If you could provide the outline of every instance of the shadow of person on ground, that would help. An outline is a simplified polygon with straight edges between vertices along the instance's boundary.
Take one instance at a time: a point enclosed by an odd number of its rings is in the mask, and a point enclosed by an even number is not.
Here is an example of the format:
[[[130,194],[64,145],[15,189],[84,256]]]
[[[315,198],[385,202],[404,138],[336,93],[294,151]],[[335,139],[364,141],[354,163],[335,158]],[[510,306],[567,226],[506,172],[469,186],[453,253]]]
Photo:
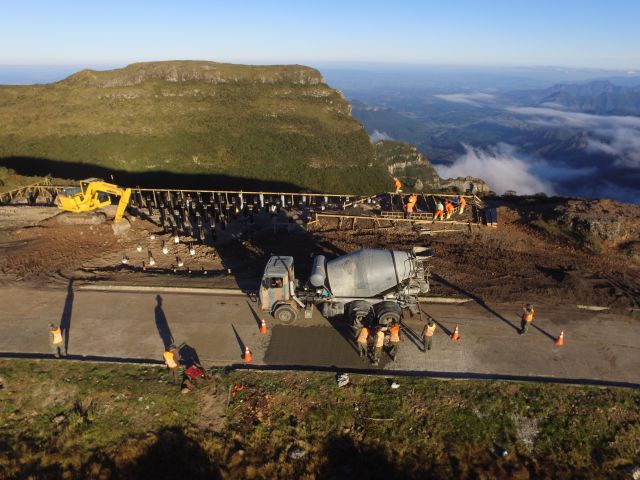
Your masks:
[[[162,307],[162,303],[163,299],[160,295],[156,295],[156,301],[157,303],[155,309],[155,321],[158,332],[163,342],[165,350],[171,345],[174,344],[174,339],[170,329],[165,315]]]
[[[511,327],[518,332],[520,331],[520,328],[515,324],[510,321],[486,304],[483,299],[449,282],[438,274],[431,274],[432,278],[443,285],[447,286],[453,289],[467,297],[472,299],[479,305],[493,315]]]
[[[545,330],[534,323],[530,324],[531,328],[534,328],[552,340],[553,340],[557,339],[551,334]]]
[[[178,346],[178,352],[181,363],[187,368],[194,365],[202,369],[203,368],[196,350],[185,342],[184,342]]]
[[[210,456],[197,440],[190,437],[180,427],[165,427],[157,433],[155,443],[149,446],[143,454],[133,460],[118,473],[119,478],[150,478],[163,479],[167,478],[180,479],[202,479],[213,480],[221,478],[220,468],[215,462],[211,460]]]
[[[404,332],[404,336],[410,340],[414,345],[420,349],[424,346],[423,345],[421,334],[415,331],[409,327],[406,323],[402,322],[400,325],[402,334]]]
[[[73,308],[74,297],[73,284],[73,279],[70,279],[68,283],[67,289],[67,293],[59,325],[63,333],[65,342],[65,353],[68,353],[69,349],[70,330],[71,324],[71,320]]]
[[[326,459],[324,463],[319,467],[318,478],[344,479],[362,478],[375,479],[384,479],[401,478],[405,479],[416,478],[432,478],[429,471],[425,471],[424,467],[429,467],[429,463],[422,465],[415,463],[412,469],[398,463],[391,463],[387,457],[377,446],[361,442],[357,444],[352,438],[346,435],[332,435],[327,438],[323,447]]]

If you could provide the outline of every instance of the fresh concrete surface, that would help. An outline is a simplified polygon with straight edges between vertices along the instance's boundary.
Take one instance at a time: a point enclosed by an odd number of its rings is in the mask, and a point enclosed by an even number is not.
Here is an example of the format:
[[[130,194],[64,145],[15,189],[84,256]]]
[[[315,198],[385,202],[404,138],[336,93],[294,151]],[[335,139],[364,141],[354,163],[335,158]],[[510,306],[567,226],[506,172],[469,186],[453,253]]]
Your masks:
[[[3,288],[0,294],[0,352],[6,356],[49,354],[48,323],[69,323],[69,354],[75,358],[88,357],[161,361],[167,325],[177,346],[185,342],[195,349],[204,365],[233,365],[242,363],[241,345],[248,345],[253,355],[253,366],[369,369],[368,363],[361,361],[350,344],[351,338],[348,330],[335,328],[316,311],[312,320],[299,319],[297,326],[274,326],[271,317],[265,317],[270,329],[265,336],[258,331],[259,318],[253,312],[256,305],[243,296],[189,294],[152,291],[137,293],[36,288],[12,286]],[[473,301],[460,305],[423,304],[423,311],[433,316],[439,325],[432,350],[425,354],[412,341],[412,332],[419,335],[423,325],[418,317],[406,319],[400,353],[396,362],[383,361],[378,371],[389,373],[395,370],[438,376],[473,376],[505,378],[528,377],[592,383],[604,382],[640,385],[640,322],[621,315],[581,310],[574,306],[563,307],[539,305],[533,328],[524,336],[518,335],[516,329],[519,325],[520,305],[499,305],[481,306]],[[460,329],[461,341],[453,342],[445,331],[450,332],[457,324]],[[552,338],[565,331],[565,346],[555,346]],[[162,309],[158,309],[157,294],[162,297]]]

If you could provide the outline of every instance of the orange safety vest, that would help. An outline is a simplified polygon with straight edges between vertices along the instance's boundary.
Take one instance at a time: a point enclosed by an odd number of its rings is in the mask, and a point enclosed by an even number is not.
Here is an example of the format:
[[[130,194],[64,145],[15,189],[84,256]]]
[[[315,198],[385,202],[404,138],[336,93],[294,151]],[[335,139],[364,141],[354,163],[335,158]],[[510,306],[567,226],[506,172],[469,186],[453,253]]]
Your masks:
[[[174,354],[173,353],[169,351],[165,351],[163,354],[165,362],[168,368],[175,368],[178,366],[174,358]]]
[[[53,339],[52,343],[57,345],[63,343],[63,338],[62,336],[60,327],[57,328],[51,331],[53,335]]]
[[[417,197],[414,195],[413,195],[409,197],[406,207],[406,209],[408,213],[412,213],[415,205],[417,201]]]
[[[394,343],[398,343],[400,342],[399,331],[399,326],[395,325],[397,326],[394,326],[389,329],[390,333],[390,342]]]
[[[534,314],[534,310],[532,308],[532,310],[524,312],[522,318],[524,321],[529,322],[529,323],[533,321]]]
[[[378,331],[376,335],[376,342],[375,347],[378,348],[382,348],[384,343],[384,334],[382,331]]]
[[[423,331],[423,336],[425,336],[429,337],[433,336],[436,328],[436,324],[434,322],[432,326],[426,325]]]
[[[449,212],[453,212],[454,208],[452,204],[450,203],[446,203],[445,206],[446,211]]]
[[[399,189],[403,186],[402,185],[400,181],[396,179],[394,184],[396,189]]]
[[[368,329],[365,327],[363,327],[360,332],[358,336],[357,341],[359,343],[367,343],[367,339],[369,334]]]
[[[466,206],[466,202],[465,198],[461,196],[460,199],[460,200],[459,204],[460,208],[464,208]]]

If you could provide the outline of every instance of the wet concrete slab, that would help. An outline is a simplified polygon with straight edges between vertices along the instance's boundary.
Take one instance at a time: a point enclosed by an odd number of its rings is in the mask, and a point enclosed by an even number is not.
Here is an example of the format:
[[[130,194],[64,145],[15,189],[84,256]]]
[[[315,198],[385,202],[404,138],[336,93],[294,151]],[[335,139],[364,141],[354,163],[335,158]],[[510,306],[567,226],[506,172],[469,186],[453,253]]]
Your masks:
[[[378,367],[371,367],[370,361],[359,357],[357,347],[352,337],[351,329],[340,329],[329,326],[314,326],[302,327],[275,325],[272,330],[271,339],[264,357],[264,363],[268,365],[281,366],[303,366],[307,367],[320,365],[341,368],[376,368],[383,369],[391,360],[384,352]]]

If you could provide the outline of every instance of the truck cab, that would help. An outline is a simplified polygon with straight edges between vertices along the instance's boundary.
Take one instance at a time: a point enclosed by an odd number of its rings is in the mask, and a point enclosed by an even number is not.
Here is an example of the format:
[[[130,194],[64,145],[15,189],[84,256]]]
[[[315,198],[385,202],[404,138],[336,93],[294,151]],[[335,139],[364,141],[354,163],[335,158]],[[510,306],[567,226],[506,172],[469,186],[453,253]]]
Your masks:
[[[261,282],[259,290],[259,297],[260,307],[262,311],[270,312],[275,318],[284,324],[290,324],[296,320],[299,302],[296,298],[295,293],[295,284],[294,261],[293,257],[289,256],[272,256],[267,263]]]

